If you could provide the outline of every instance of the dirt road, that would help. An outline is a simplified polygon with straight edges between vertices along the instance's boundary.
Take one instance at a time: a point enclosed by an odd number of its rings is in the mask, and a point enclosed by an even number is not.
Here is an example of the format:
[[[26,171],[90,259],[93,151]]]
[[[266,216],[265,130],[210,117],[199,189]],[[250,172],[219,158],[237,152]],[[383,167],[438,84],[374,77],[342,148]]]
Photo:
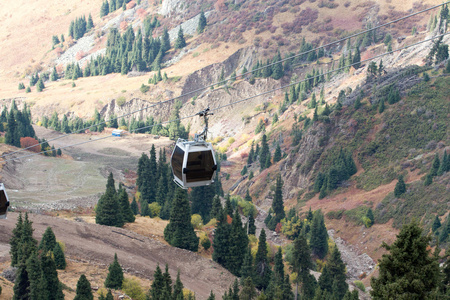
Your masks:
[[[117,253],[119,261],[125,271],[137,276],[151,279],[158,263],[162,268],[168,263],[170,275],[175,280],[177,273],[180,269],[181,279],[185,287],[195,292],[197,299],[206,299],[212,289],[218,298],[226,291],[233,282],[235,277],[218,264],[189,251],[168,246],[155,239],[141,235],[125,229],[65,220],[59,218],[42,215],[31,214],[29,218],[33,221],[34,237],[39,239],[48,226],[52,227],[57,239],[63,241],[66,246],[66,256],[88,262],[101,268],[107,268],[107,264],[113,261],[114,253]],[[17,213],[8,213],[8,220],[1,220],[0,241],[0,259],[8,256],[7,246],[18,215]]]

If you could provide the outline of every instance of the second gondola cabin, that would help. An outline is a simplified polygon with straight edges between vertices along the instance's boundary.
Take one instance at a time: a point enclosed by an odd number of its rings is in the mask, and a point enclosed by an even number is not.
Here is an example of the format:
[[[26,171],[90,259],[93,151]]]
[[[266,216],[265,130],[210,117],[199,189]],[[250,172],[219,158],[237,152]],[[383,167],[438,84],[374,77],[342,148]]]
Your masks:
[[[211,143],[203,141],[187,141],[182,139],[178,139],[171,158],[171,165],[174,176],[174,181],[181,187],[186,189],[191,187],[195,187],[208,185],[214,182],[213,180],[217,166],[213,149]]]

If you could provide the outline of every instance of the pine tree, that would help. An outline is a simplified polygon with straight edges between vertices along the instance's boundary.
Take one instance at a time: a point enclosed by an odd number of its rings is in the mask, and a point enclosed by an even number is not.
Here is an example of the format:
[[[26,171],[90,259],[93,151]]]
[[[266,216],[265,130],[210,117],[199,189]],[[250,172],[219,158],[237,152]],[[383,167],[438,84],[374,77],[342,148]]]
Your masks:
[[[316,282],[313,276],[311,279],[310,269],[311,270],[313,266],[311,258],[311,252],[309,247],[305,236],[303,230],[294,242],[293,256],[291,268],[292,271],[297,273],[296,286],[296,294],[298,294],[298,284],[302,282],[302,298],[309,299],[313,296],[315,289]]]
[[[323,215],[320,210],[314,212],[314,215],[312,220],[310,246],[312,250],[312,253],[321,259],[323,259],[328,252],[328,235],[327,230],[324,223],[324,219]]]
[[[252,213],[249,214],[248,227],[248,233],[249,235],[252,234],[254,235],[256,231],[255,219],[254,218]]]
[[[432,166],[432,167],[430,171],[430,175],[432,176],[436,176],[438,172],[440,166],[440,162],[438,154],[436,152],[435,157],[433,161]]]
[[[249,277],[247,277],[244,281],[242,289],[240,293],[239,298],[241,300],[250,300],[255,299],[255,298],[257,295],[254,284],[253,283],[251,278]]]
[[[231,225],[227,223],[226,213],[224,212],[223,214],[219,215],[217,220],[218,222],[214,236],[213,245],[214,251],[212,256],[213,260],[221,265],[225,266],[229,256],[229,252],[230,243],[229,243],[231,231]]]
[[[444,174],[447,170],[448,162],[448,158],[447,153],[448,152],[444,151],[444,154],[438,170],[437,172],[437,176],[440,176]]]
[[[217,221],[222,213],[223,215],[223,209],[220,201],[220,197],[217,195],[215,196],[214,196],[212,205],[210,215],[211,218],[215,218]]]
[[[180,272],[178,269],[177,276],[175,283],[173,287],[172,299],[175,300],[183,299],[183,284],[180,279]]]
[[[118,261],[117,255],[115,252],[114,258],[114,262],[109,265],[108,274],[104,284],[106,288],[117,289],[121,289],[122,287],[123,279],[124,279],[122,267],[120,265]]]
[[[272,208],[274,215],[268,223],[267,225],[269,229],[274,230],[275,230],[276,225],[281,222],[282,219],[285,218],[285,213],[284,208],[282,191],[283,183],[281,176],[282,175],[278,175],[276,181],[275,193],[272,204]]]
[[[389,253],[383,255],[379,262],[379,276],[372,278],[371,283],[372,289],[371,294],[374,299],[426,299],[433,291],[437,287],[439,279],[439,266],[437,257],[430,255],[429,244],[431,237],[423,235],[423,230],[416,221],[412,221],[411,223],[403,226],[395,241],[391,246],[384,243],[382,245]]]
[[[58,278],[58,274],[56,269],[56,265],[54,261],[51,256],[47,255],[43,255],[41,259],[43,279],[43,285],[46,292],[47,298],[45,299],[54,300],[60,300],[64,299],[64,295],[62,291],[62,287],[60,282]]]
[[[265,231],[266,230],[262,229],[259,237],[258,246],[257,252],[255,258],[255,286],[259,289],[266,289],[269,284],[270,279],[272,271],[271,270],[267,255],[268,251],[267,252],[266,237]]]
[[[281,56],[279,50],[276,55],[274,57],[272,61],[273,65],[272,66],[272,75],[271,75],[275,80],[279,80],[284,74],[283,70],[283,66],[281,62]]]
[[[242,226],[241,218],[237,209],[234,215],[231,226],[229,245],[229,256],[226,262],[225,266],[233,275],[239,276],[240,272],[246,252],[248,243],[248,237],[245,230]]]
[[[382,98],[379,103],[378,110],[378,111],[380,114],[384,112],[385,108],[385,103],[384,98]]]
[[[136,199],[137,198],[133,197],[133,201],[131,203],[130,207],[134,215],[140,214],[139,213],[139,207],[136,201]]]
[[[187,197],[186,192],[180,189],[176,189],[175,198],[173,201],[172,209],[170,217],[170,223],[166,227],[164,231],[164,239],[172,246],[196,252],[198,249],[198,244],[199,240],[194,231],[194,229],[191,223],[191,219],[189,203]]]
[[[197,32],[198,34],[203,33],[207,25],[207,20],[203,10],[202,8],[199,18],[199,20],[197,30]]]
[[[353,57],[352,64],[353,62],[353,67],[356,69],[360,68],[361,64],[360,62],[361,60],[360,52],[359,47],[356,47],[355,53]]]
[[[39,250],[43,250],[43,253],[47,253],[49,251],[53,251],[57,243],[56,240],[56,238],[51,228],[52,227],[47,227],[47,228],[43,235],[40,243],[38,248]]]
[[[25,263],[28,259],[37,249],[37,242],[33,237],[33,233],[34,229],[32,227],[32,223],[29,219],[28,217],[28,213],[25,213],[25,217],[23,221],[22,231],[20,245],[19,243],[18,256],[18,263]]]
[[[159,264],[158,264],[154,273],[154,278],[150,289],[150,293],[151,299],[160,299],[163,293],[164,285],[165,287],[164,278],[160,267]]]
[[[190,194],[191,210],[192,214],[200,214],[205,224],[209,222],[210,218],[210,212],[212,208],[212,204],[215,193],[215,185],[207,185],[209,186],[193,187]]]
[[[436,232],[438,228],[439,229],[441,227],[441,223],[439,218],[436,214],[435,219],[432,225],[432,232]]]
[[[401,174],[398,178],[398,181],[395,187],[394,192],[395,197],[399,197],[404,193],[406,192],[406,186],[402,175]]]
[[[123,221],[126,222],[133,222],[135,221],[135,217],[130,205],[128,198],[128,195],[125,189],[121,186],[120,187],[118,191],[118,199],[122,216]]]
[[[261,149],[259,154],[259,158],[260,164],[262,170],[266,168],[268,157],[270,162],[270,153],[269,146],[267,140],[267,136],[264,134],[263,134],[261,142]]]
[[[76,295],[74,299],[75,300],[92,300],[94,299],[91,288],[90,282],[89,282],[84,274],[82,274],[79,279],[77,283],[76,291]]]
[[[66,264],[65,255],[59,243],[56,243],[56,244],[53,251],[55,263],[57,269],[63,270],[66,268]]]
[[[19,262],[19,252],[20,244],[22,239],[23,223],[22,215],[20,212],[19,215],[17,219],[16,227],[14,228],[12,232],[12,236],[10,240],[10,246],[11,266],[14,266],[12,267],[18,266]]]
[[[175,42],[175,49],[181,49],[185,47],[186,45],[186,43],[183,32],[181,25],[178,32],[178,36],[176,41]]]
[[[43,276],[42,271],[41,262],[36,251],[35,251],[26,262],[26,266],[30,285],[29,289],[30,293],[29,292],[30,299],[39,300],[44,300],[46,295],[44,290],[42,276]]]
[[[247,277],[254,278],[254,272],[253,257],[251,251],[251,247],[249,246],[244,257],[244,258],[240,272],[241,278],[241,286]]]
[[[13,300],[31,299],[29,297],[29,288],[30,284],[27,270],[25,264],[24,265],[23,263],[19,265],[16,275],[14,287],[14,293]]]
[[[370,225],[369,227],[373,225],[374,223],[374,217],[373,212],[371,208],[368,208],[367,212],[365,217],[370,221]]]
[[[93,20],[91,14],[89,14],[88,21],[86,26],[86,30],[88,31],[93,28],[94,28],[94,25]]]
[[[273,162],[276,163],[281,160],[281,149],[279,143],[277,143],[277,146],[275,150],[273,158]]]
[[[119,203],[114,185],[114,180],[113,175],[111,172],[108,177],[105,193],[101,196],[98,202],[96,212],[96,224],[111,226],[121,227],[124,225],[124,221],[123,221]]]

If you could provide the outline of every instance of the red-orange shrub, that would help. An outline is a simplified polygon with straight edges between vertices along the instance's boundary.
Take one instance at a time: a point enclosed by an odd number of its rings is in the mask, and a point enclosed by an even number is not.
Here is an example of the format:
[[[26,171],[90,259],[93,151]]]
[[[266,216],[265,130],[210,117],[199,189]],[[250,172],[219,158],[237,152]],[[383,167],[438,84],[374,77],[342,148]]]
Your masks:
[[[41,151],[39,144],[39,142],[35,139],[31,137],[24,137],[20,138],[20,143],[22,148],[26,148],[30,147],[28,150],[32,151],[37,153]]]

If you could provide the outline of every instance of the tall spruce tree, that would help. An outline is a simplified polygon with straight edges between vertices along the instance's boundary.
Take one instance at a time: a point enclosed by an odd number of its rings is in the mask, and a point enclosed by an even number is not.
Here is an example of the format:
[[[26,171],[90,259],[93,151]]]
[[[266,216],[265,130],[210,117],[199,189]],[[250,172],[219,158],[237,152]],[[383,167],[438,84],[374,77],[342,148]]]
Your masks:
[[[56,243],[56,244],[53,251],[55,263],[57,269],[63,270],[66,268],[66,264],[65,255],[59,243]]]
[[[266,230],[262,229],[259,238],[257,252],[255,258],[255,286],[259,289],[266,289],[269,284],[270,279],[272,271],[267,256],[268,252],[266,242],[266,236],[265,231]]]
[[[325,226],[323,213],[319,210],[314,212],[312,221],[311,230],[310,246],[313,254],[322,259],[323,259],[328,252],[328,235],[327,230]]]
[[[217,220],[218,221],[216,229],[214,236],[213,245],[214,251],[212,256],[213,260],[221,265],[225,266],[229,256],[229,251],[230,243],[229,243],[231,231],[231,225],[227,223],[227,218],[225,213],[222,213]]]
[[[175,42],[175,49],[181,49],[185,47],[186,46],[186,42],[184,36],[182,27],[181,26],[179,27],[178,36]]]
[[[56,265],[54,261],[50,255],[43,255],[41,259],[42,271],[43,277],[43,284],[46,296],[46,299],[53,300],[64,300],[64,295],[62,291],[62,286],[58,278],[58,274],[56,269]]]
[[[121,289],[122,287],[123,279],[124,279],[122,267],[120,265],[118,261],[118,260],[116,252],[114,256],[114,261],[109,265],[108,274],[104,284],[106,288],[115,289]]]
[[[198,242],[199,240],[194,231],[194,229],[191,223],[191,216],[190,211],[191,211],[187,197],[187,195],[185,191],[181,189],[177,189],[175,194],[175,198],[173,201],[172,209],[170,217],[170,223],[166,227],[164,231],[164,239],[172,246],[196,252],[198,249]]]
[[[162,299],[163,292],[165,284],[163,274],[159,265],[160,264],[158,264],[154,273],[154,278],[149,292],[150,294],[151,299]]]
[[[13,287],[14,293],[13,300],[17,300],[30,299],[29,288],[30,284],[27,270],[25,264],[21,263],[18,268],[16,275],[15,281],[14,288]]]
[[[42,252],[46,253],[49,251],[53,251],[57,243],[56,240],[56,238],[51,228],[52,227],[47,227],[43,235],[38,249],[44,251]]]
[[[248,232],[249,236],[250,234],[254,235],[256,231],[255,219],[254,218],[253,213],[250,213],[248,219]]]
[[[316,281],[314,277],[310,274],[310,271],[313,267],[311,256],[311,252],[306,239],[304,231],[301,231],[300,235],[295,239],[294,244],[292,261],[291,270],[297,273],[297,277],[295,281],[296,285],[296,296],[298,293],[298,284],[301,283],[302,289],[302,299],[311,299],[314,295],[315,290],[316,286]]]
[[[89,282],[84,274],[82,274],[79,279],[77,283],[76,291],[76,295],[74,299],[75,300],[92,300],[94,299],[91,288],[90,282]]]
[[[180,272],[178,269],[177,276],[175,283],[173,287],[172,299],[175,300],[183,299],[183,284],[181,281],[180,276]]]
[[[135,217],[130,205],[128,198],[128,195],[126,191],[123,187],[122,185],[119,186],[118,195],[118,199],[120,207],[120,211],[122,215],[122,218],[124,222],[133,222],[135,221]]]
[[[248,237],[245,230],[242,226],[241,218],[238,210],[236,210],[232,221],[230,235],[229,244],[229,255],[225,267],[232,273],[237,276],[240,276],[240,272],[246,252],[248,243]]]
[[[282,191],[283,183],[281,176],[282,175],[278,175],[276,181],[276,185],[274,198],[272,204],[272,209],[274,213],[274,215],[268,223],[267,225],[269,229],[274,230],[275,230],[276,225],[281,222],[282,219],[285,218],[285,213],[284,208]]]
[[[406,192],[406,185],[405,183],[402,175],[401,174],[398,178],[398,181],[395,187],[394,192],[395,197],[399,197],[404,193]]]
[[[436,256],[430,254],[429,244],[432,237],[423,235],[423,230],[415,220],[410,223],[403,226],[395,241],[391,246],[384,243],[382,245],[389,253],[383,255],[379,262],[379,277],[371,279],[371,285],[373,289],[371,292],[373,299],[427,299],[437,287],[439,280],[439,264]]]
[[[200,214],[204,222],[204,224],[208,223],[211,217],[210,214],[212,207],[213,199],[215,195],[215,185],[209,185],[205,186],[196,187],[192,188],[190,195],[192,214]]]
[[[32,227],[32,223],[29,219],[28,217],[28,213],[25,213],[25,217],[23,221],[23,224],[20,245],[19,243],[18,256],[18,262],[21,263],[25,263],[28,259],[37,249],[37,242],[33,237],[33,233],[34,229]]]
[[[26,266],[28,274],[30,284],[29,288],[30,294],[29,292],[30,299],[39,300],[44,300],[46,295],[44,290],[43,283],[43,278],[41,262],[36,251],[35,251],[26,262]]]
[[[98,202],[96,212],[96,223],[98,224],[110,226],[122,227],[124,224],[117,195],[114,184],[114,178],[111,172],[108,177],[105,193],[101,196]]]
[[[22,213],[19,213],[19,215],[17,219],[16,227],[14,228],[12,232],[12,236],[10,240],[10,246],[11,266],[14,266],[12,267],[18,266],[19,260],[19,250],[22,237],[23,225]]]
[[[264,134],[263,134],[261,142],[261,149],[259,154],[259,158],[260,164],[262,170],[266,168],[267,163],[266,163],[268,159],[270,162],[270,156],[271,156],[268,143],[267,140],[267,136]]]
[[[197,32],[198,34],[203,33],[205,29],[207,24],[207,20],[203,10],[202,8],[199,18],[199,20],[197,28]]]

